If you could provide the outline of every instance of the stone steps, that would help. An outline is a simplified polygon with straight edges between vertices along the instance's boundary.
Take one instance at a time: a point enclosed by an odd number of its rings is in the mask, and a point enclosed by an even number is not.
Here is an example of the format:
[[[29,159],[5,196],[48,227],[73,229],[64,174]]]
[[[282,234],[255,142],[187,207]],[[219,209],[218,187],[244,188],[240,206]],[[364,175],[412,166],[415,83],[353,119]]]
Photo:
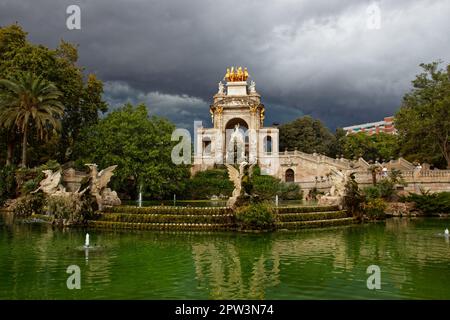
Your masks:
[[[120,206],[116,207],[106,208],[103,214],[109,214],[107,213],[118,214],[144,214],[167,215],[227,215],[232,214],[232,210],[230,208],[222,207],[183,207],[161,206],[145,207]]]
[[[333,219],[348,218],[348,213],[343,210],[341,211],[328,211],[322,212],[300,213],[293,213],[279,214],[277,219],[281,222],[290,222],[301,221],[324,220]]]
[[[159,230],[182,231],[215,231],[236,230],[236,224],[219,223],[212,224],[204,223],[137,223],[125,222],[103,221],[98,221],[88,220],[88,227],[94,228],[111,229],[123,229],[146,230]]]
[[[316,228],[334,226],[338,226],[351,224],[355,221],[353,217],[346,218],[333,219],[317,220],[305,221],[283,222],[276,222],[276,229],[281,230],[286,229],[291,230],[295,229],[312,228]]]
[[[99,213],[97,220],[88,220],[88,226],[95,228],[122,229],[151,230],[213,231],[232,230],[239,229],[234,215],[230,208],[204,208],[159,206],[151,207],[122,207],[109,208],[106,212]],[[277,229],[296,229],[334,225],[340,225],[352,223],[353,218],[348,218],[347,212],[339,209],[337,206],[298,206],[296,207],[284,207],[276,208],[277,216],[275,225]]]
[[[296,206],[294,207],[281,207],[275,208],[276,212],[281,215],[281,214],[300,213],[304,213],[323,212],[334,211],[338,211],[340,210],[338,206]]]
[[[180,214],[152,214],[120,213],[106,213],[101,215],[101,216],[97,221],[125,222],[136,223],[207,223],[205,224],[213,223],[223,223],[227,224],[234,223],[234,214],[214,215],[204,215],[196,214],[198,215]]]

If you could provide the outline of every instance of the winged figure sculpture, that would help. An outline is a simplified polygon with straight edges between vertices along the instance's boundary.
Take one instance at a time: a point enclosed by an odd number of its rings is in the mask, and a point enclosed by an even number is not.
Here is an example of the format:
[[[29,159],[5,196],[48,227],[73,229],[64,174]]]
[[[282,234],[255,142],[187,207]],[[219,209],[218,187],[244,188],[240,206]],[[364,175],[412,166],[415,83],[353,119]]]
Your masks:
[[[86,164],[90,169],[90,192],[96,199],[100,210],[102,209],[103,201],[102,193],[107,187],[107,185],[111,179],[113,175],[113,171],[116,169],[117,165],[110,166],[98,172],[97,165],[95,164]]]
[[[252,176],[253,172],[254,163],[249,166],[247,162],[243,161],[239,166],[239,170],[233,166],[229,164],[225,164],[227,168],[230,181],[232,181],[234,185],[234,189],[232,195],[228,201],[228,206],[233,206],[239,196],[241,196],[243,189],[243,187],[246,192],[245,184],[249,182]],[[247,165],[248,167],[247,171],[246,169]]]
[[[54,172],[51,170],[43,170],[42,172],[45,174],[45,178],[39,183],[39,187],[31,193],[35,193],[39,191],[40,190],[46,194],[51,195],[56,193],[60,187],[61,177],[62,177],[61,172],[61,171]]]

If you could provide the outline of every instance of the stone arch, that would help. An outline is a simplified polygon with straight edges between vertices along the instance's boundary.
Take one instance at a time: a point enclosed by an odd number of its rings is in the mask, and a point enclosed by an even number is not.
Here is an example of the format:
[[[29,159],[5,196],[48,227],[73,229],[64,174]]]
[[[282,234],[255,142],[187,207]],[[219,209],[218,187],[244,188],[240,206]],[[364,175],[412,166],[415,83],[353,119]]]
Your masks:
[[[249,127],[247,123],[244,119],[237,117],[231,119],[227,122],[225,127],[226,145],[227,154],[226,157],[226,163],[238,163],[244,157],[248,162],[249,156],[249,144],[248,129]],[[233,131],[238,124],[239,126],[239,132],[243,135],[237,139],[233,132]],[[243,154],[238,147],[238,143],[243,143],[244,150]],[[239,146],[240,148],[243,146]]]
[[[226,124],[225,129],[234,129],[237,124],[239,124],[240,127],[245,128],[246,131],[249,127],[249,126],[245,120],[241,118],[237,117],[230,119]]]
[[[295,173],[293,169],[290,168],[285,171],[285,182],[295,182]]]

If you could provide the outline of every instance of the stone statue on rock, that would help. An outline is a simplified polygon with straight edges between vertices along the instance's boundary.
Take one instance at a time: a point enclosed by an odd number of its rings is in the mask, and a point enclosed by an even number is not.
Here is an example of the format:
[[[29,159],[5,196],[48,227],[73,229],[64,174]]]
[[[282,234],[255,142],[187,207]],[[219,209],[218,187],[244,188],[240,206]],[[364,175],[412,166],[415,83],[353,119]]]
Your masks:
[[[334,168],[330,168],[330,178],[332,185],[329,191],[324,195],[319,198],[318,205],[335,205],[342,206],[343,197],[345,196],[345,186],[348,180],[350,172],[343,172]]]
[[[110,180],[117,165],[111,166],[98,172],[97,165],[95,164],[86,164],[90,169],[88,176],[90,185],[80,192],[80,186],[72,191],[67,191],[64,182],[61,171],[54,172],[51,170],[44,170],[45,178],[39,183],[39,187],[31,193],[36,193],[41,190],[46,196],[53,197],[51,196],[74,197],[80,198],[84,193],[89,190],[91,196],[95,197],[96,202],[100,211],[105,207],[120,205],[121,202],[116,192],[107,187]],[[85,177],[85,173],[80,177]]]
[[[255,163],[249,165],[247,162],[243,161],[239,166],[239,170],[233,166],[229,164],[225,164],[227,168],[230,181],[232,181],[234,185],[234,189],[231,197],[227,200],[227,205],[233,209],[237,207],[245,204],[249,202],[253,196],[253,185],[251,179],[253,172],[253,168],[255,165]]]
[[[45,174],[45,178],[39,183],[39,187],[35,190],[31,192],[32,194],[36,193],[41,190],[44,194],[49,195],[51,195],[55,193],[62,188],[63,188],[61,184],[61,171],[54,172],[51,170],[45,170],[41,171]]]
[[[117,165],[113,165],[98,172],[97,165],[95,164],[86,164],[90,169],[89,178],[90,176],[90,184],[89,186],[91,195],[95,197],[96,199],[99,210],[103,210],[103,208],[109,206],[120,205],[121,202],[116,192],[106,187],[113,175],[113,171],[116,169]]]

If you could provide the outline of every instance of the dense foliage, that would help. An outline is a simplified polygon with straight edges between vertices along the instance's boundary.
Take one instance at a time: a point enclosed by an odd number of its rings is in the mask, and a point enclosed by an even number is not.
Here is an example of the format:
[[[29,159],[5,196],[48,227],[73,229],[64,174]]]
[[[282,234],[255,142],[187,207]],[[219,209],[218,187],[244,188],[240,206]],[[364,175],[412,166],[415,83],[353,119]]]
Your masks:
[[[280,151],[284,151],[285,149],[292,150],[296,149],[303,152],[310,153],[318,152],[318,153],[330,155],[331,146],[335,143],[335,137],[324,125],[320,120],[308,116],[304,116],[293,121],[279,126],[279,134],[280,142],[279,140]]]
[[[22,135],[22,147],[21,166],[26,168],[27,162],[27,147],[30,127],[33,126],[36,132],[36,138],[40,140],[48,140],[48,138],[53,131],[60,128],[60,118],[65,110],[60,100],[62,93],[58,90],[54,84],[34,75],[33,73],[26,72],[19,75],[13,80],[0,79],[0,86],[4,87],[0,96],[0,124],[9,132],[20,132]]]
[[[381,198],[388,201],[391,200],[395,200],[397,197],[397,193],[396,186],[401,185],[406,186],[404,179],[403,179],[399,170],[394,169],[390,171],[388,176],[384,178],[379,181],[374,183],[375,185],[364,188],[363,192],[366,198],[366,199],[370,200],[378,198]]]
[[[0,206],[2,206],[6,200],[7,200],[14,197],[16,193],[15,167],[13,166],[8,166],[10,165],[6,166],[0,167]]]
[[[228,174],[226,169],[213,169],[199,172],[190,179],[187,185],[185,195],[186,198],[199,199],[211,198],[212,196],[225,197],[230,197],[234,188],[233,184],[229,179]],[[302,199],[302,192],[299,185],[294,183],[285,183],[274,177],[267,175],[261,175],[258,167],[253,168],[252,185],[252,192],[257,195],[260,200],[274,200],[276,195],[278,195],[279,199],[288,200],[298,200]]]
[[[97,124],[84,130],[77,142],[75,149],[80,156],[78,162],[81,167],[86,163],[97,163],[101,169],[114,164],[118,165],[111,182],[112,188],[135,198],[140,190],[147,196],[158,199],[171,198],[174,193],[181,194],[185,187],[186,182],[189,176],[189,171],[185,166],[172,164],[171,151],[174,145],[170,138],[175,126],[163,118],[154,116],[150,118],[146,105],[133,106],[128,104],[108,114],[108,115]]]
[[[13,204],[12,209],[13,214],[17,217],[22,217],[20,218],[28,217],[35,214],[42,214],[45,203],[45,196],[41,193],[37,193],[39,194],[27,195],[23,196],[17,199],[15,203]]]
[[[363,207],[365,213],[369,219],[371,219],[376,220],[385,218],[385,211],[387,207],[387,205],[385,201],[381,198],[374,198],[372,199],[368,199],[366,203],[365,203]]]
[[[42,143],[37,139],[36,127],[31,124],[28,128],[30,136],[28,143],[28,156],[30,160],[27,164],[34,166],[45,162],[51,159],[55,159],[62,163],[77,158],[73,151],[73,145],[76,140],[81,129],[97,122],[99,118],[99,112],[107,111],[107,105],[102,99],[103,87],[102,82],[92,74],[87,76],[87,82],[84,81],[83,68],[77,65],[78,56],[77,47],[62,40],[57,49],[51,49],[44,46],[30,43],[27,39],[27,34],[17,23],[9,26],[0,27],[0,78],[12,80],[28,72],[37,75],[43,79],[52,83],[62,92],[61,102],[65,107],[64,113],[61,119],[62,127],[60,132],[51,131],[46,142]],[[23,136],[19,130],[0,130],[0,140],[4,141],[6,145],[0,152],[0,162],[17,163],[20,155],[16,146],[21,143]]]
[[[203,171],[197,173],[190,179],[185,192],[184,197],[196,200],[199,199],[208,199],[213,196],[222,197],[230,197],[232,192],[234,188],[233,183],[229,180],[227,171],[223,169],[213,169],[209,170]]]
[[[342,153],[346,159],[357,159],[362,156],[367,161],[388,161],[392,158],[397,158],[399,154],[399,150],[398,139],[396,135],[382,133],[371,135],[361,132],[355,134],[351,134],[340,139]]]
[[[401,141],[401,150],[407,159],[411,161],[427,162],[438,166],[450,168],[450,65],[448,65],[446,70],[440,69],[437,62],[426,64],[420,64],[424,71],[415,77],[417,78],[412,81],[413,87],[412,91],[408,93],[404,96],[401,108],[395,117],[395,125],[398,130]]]
[[[78,223],[82,222],[90,217],[93,213],[92,207],[90,204],[91,199],[87,194],[82,196],[75,194],[69,194],[71,195],[57,196],[52,196],[47,198],[45,209],[46,209],[46,214],[52,216],[57,220],[61,220],[72,223]]]
[[[368,135],[362,132],[350,135],[346,135],[345,131],[339,128],[336,131],[334,136],[319,120],[306,116],[280,126],[280,150],[283,151],[286,147],[289,151],[296,149],[308,153],[317,152],[331,157],[342,156],[348,159],[356,159],[362,156],[366,161],[387,160],[399,157],[399,148],[397,136],[384,133],[373,135]]]
[[[424,192],[421,194],[415,194],[413,193],[403,198],[403,201],[409,202],[413,202],[415,204],[415,208],[419,210],[424,214],[430,216],[437,213],[450,213],[450,192],[434,193]]]

